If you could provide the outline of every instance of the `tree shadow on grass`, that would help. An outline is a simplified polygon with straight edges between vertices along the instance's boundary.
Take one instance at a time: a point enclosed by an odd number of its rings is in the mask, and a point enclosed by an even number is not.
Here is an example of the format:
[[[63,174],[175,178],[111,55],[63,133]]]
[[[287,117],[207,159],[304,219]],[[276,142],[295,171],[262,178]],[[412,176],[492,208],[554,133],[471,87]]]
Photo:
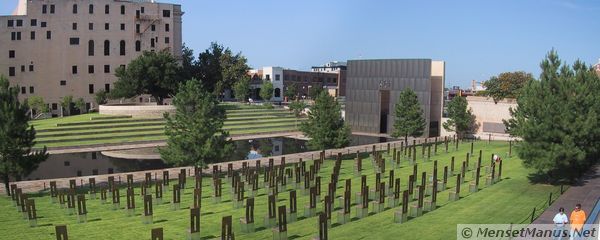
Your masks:
[[[202,240],[209,239],[215,239],[218,237],[214,235],[210,235],[208,236],[201,237]]]
[[[53,224],[49,223],[47,224],[37,225],[37,227],[44,227],[49,226],[53,226]]]
[[[303,236],[297,235],[291,235],[293,236],[289,236],[288,239],[292,240],[293,239],[301,238]]]
[[[169,220],[165,219],[162,219],[154,222],[155,224],[158,223],[166,222]]]
[[[88,220],[88,222],[93,222],[100,221],[103,219],[99,218],[95,218],[95,219]]]
[[[215,213],[213,212],[206,212],[201,214],[202,216],[206,215],[210,215]]]

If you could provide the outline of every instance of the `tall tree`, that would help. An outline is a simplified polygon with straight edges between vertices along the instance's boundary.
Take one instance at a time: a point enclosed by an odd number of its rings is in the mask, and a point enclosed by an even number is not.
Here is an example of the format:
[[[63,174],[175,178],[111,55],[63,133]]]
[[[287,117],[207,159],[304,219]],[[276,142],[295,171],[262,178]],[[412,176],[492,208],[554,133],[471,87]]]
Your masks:
[[[108,100],[107,92],[103,89],[102,89],[97,92],[96,93],[94,98],[97,105],[98,106],[103,105],[101,104],[106,104]]]
[[[74,101],[75,108],[77,108],[78,109],[80,114],[83,114],[86,110],[86,104],[84,99],[83,98],[79,98]]]
[[[448,119],[444,124],[443,122],[443,127],[448,131],[455,131],[459,139],[464,138],[467,134],[472,133],[475,128],[475,117],[472,112],[467,103],[466,98],[462,97],[454,97],[448,105]]]
[[[35,137],[36,133],[34,127],[29,125],[27,113],[27,106],[20,103],[18,97],[19,91],[19,87],[10,87],[8,80],[3,76],[0,75],[0,176],[4,183],[7,195],[10,195],[9,184],[11,176],[18,180],[23,176],[28,174],[37,168],[39,164],[47,158],[46,148],[40,151],[35,151],[31,149],[35,144]]]
[[[161,157],[167,162],[176,166],[186,166],[192,164],[199,167],[206,167],[209,162],[218,162],[224,160],[233,150],[233,145],[232,141],[228,139],[229,133],[223,130],[224,121],[226,117],[224,108],[218,105],[218,101],[214,95],[206,91],[198,80],[193,79],[181,84],[173,102],[176,108],[176,115],[165,114],[166,122],[167,147],[160,149]]]
[[[261,98],[265,101],[270,101],[273,95],[274,88],[272,82],[268,80],[264,80],[259,93]]]
[[[68,95],[66,96],[65,96],[61,99],[60,104],[62,108],[61,111],[61,117],[65,115],[66,112],[66,115],[70,115],[71,113],[71,106],[73,103],[73,97],[72,95]]]
[[[486,88],[486,94],[494,99],[496,103],[501,100],[505,98],[516,98],[521,90],[525,85],[529,81],[533,80],[532,74],[521,71],[515,72],[505,72],[491,78],[483,84]]]
[[[145,52],[140,56],[129,63],[126,68],[122,67],[118,68],[116,72],[117,79],[115,86],[110,95],[113,98],[129,98],[144,94],[148,94],[152,96],[159,105],[162,105],[165,98],[172,96],[175,92],[178,85],[182,80],[181,75],[181,65],[168,51],[164,50],[159,52]]]
[[[205,89],[219,96],[224,90],[233,88],[234,84],[245,76],[249,68],[247,64],[247,59],[240,53],[235,54],[228,48],[215,42],[212,42],[209,48],[199,54],[198,60],[195,62],[197,71],[194,76],[201,81]]]
[[[284,94],[288,99],[288,101],[291,101],[296,100],[297,91],[297,87],[296,83],[292,83],[286,87]]]
[[[301,124],[300,128],[304,135],[310,138],[309,142],[309,146],[314,149],[318,149],[322,150],[330,148],[341,148],[347,146],[350,142],[350,138],[351,132],[349,127],[345,123],[341,115],[341,108],[338,102],[326,92],[324,91],[316,98],[314,106],[311,107],[308,116],[308,120]]]
[[[598,162],[600,155],[600,94],[600,80],[591,67],[587,66],[578,60],[571,66],[562,63],[555,51],[550,51],[540,65],[542,70],[539,80],[529,81],[522,90],[517,99],[517,107],[510,110],[512,118],[504,122],[510,135],[523,139],[516,146],[519,157],[523,159],[524,165],[537,171],[532,176],[534,180],[553,182],[563,180],[573,181],[584,173],[589,167]]]
[[[425,120],[423,117],[423,110],[422,110],[416,94],[412,89],[407,88],[401,92],[397,102],[395,106],[395,116],[394,129],[391,135],[396,138],[400,137],[404,137],[406,144],[409,136],[415,137],[422,136],[425,129]]]
[[[241,78],[238,82],[234,84],[234,89],[235,97],[238,101],[242,102],[246,102],[247,99],[250,93],[250,76],[246,76]]]

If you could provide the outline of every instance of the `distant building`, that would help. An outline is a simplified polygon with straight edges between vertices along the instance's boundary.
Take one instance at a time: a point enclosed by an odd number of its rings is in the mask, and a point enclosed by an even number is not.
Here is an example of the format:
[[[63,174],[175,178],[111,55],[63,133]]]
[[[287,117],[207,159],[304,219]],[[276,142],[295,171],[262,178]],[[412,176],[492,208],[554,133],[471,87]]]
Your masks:
[[[346,84],[347,72],[347,62],[342,62],[334,61],[323,65],[324,66],[316,66],[312,67],[312,72],[329,73],[334,73],[338,74],[335,88],[328,88],[329,93],[333,96],[338,97],[344,97],[345,95]]]
[[[248,73],[251,75],[251,98],[256,100],[261,99],[259,94],[264,80],[272,81],[274,87],[274,91],[272,101],[285,101],[285,92],[288,88],[296,86],[295,92],[300,99],[308,99],[311,95],[311,91],[315,91],[315,89],[322,89],[329,92],[330,95],[337,96],[344,90],[340,90],[340,82],[345,79],[346,72],[345,69],[338,72],[326,71],[303,71],[281,68],[283,67],[262,67],[264,68],[250,70]]]
[[[182,11],[180,5],[161,3],[157,3],[153,0],[97,0],[91,1],[69,0],[21,0],[12,15],[0,16],[0,47],[9,54],[0,56],[0,74],[7,76],[11,84],[20,86],[20,98],[24,99],[35,95],[43,97],[55,114],[58,111],[61,99],[68,95],[85,100],[88,109],[93,107],[95,94],[100,90],[110,91],[116,79],[114,74],[116,69],[127,64],[145,51],[160,51],[166,49],[177,58],[181,58],[182,44]]]
[[[409,88],[415,91],[418,97],[426,122],[425,136],[436,136],[440,135],[445,77],[445,62],[428,59],[380,59],[375,60],[354,60],[348,61],[347,71],[346,102],[346,120],[353,131],[361,132],[391,134],[393,130],[394,114],[394,109],[400,93],[404,89]]]
[[[597,64],[594,65],[594,68],[597,74],[600,76],[600,59],[599,59]]]

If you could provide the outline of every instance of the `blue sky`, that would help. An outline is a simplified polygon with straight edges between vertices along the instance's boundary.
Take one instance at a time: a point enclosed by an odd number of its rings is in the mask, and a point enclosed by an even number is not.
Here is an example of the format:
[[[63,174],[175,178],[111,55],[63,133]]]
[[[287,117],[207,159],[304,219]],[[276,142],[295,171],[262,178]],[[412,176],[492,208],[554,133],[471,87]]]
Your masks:
[[[409,1],[325,0],[241,0],[237,1],[227,0],[162,0],[181,4],[185,13],[183,31],[184,42],[198,53],[207,48],[213,40],[244,54],[252,67],[277,66],[305,70],[332,60],[387,58],[428,58],[446,61],[446,85],[450,87],[454,85],[468,86],[472,80],[481,81],[505,71],[525,70],[539,76],[539,63],[549,50],[556,49],[563,60],[571,63],[578,58],[589,64],[596,64],[600,55],[600,1],[553,0],[451,1]],[[18,0],[0,0],[0,14],[9,14]]]

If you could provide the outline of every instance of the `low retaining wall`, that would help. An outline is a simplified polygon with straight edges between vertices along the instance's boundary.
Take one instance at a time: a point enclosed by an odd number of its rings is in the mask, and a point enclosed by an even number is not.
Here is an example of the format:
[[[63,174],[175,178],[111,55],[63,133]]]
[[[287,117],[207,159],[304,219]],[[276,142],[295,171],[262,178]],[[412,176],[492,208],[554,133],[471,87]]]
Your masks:
[[[129,115],[133,117],[163,117],[164,112],[168,112],[174,114],[176,110],[174,105],[170,105],[99,105],[99,113],[105,115]]]

